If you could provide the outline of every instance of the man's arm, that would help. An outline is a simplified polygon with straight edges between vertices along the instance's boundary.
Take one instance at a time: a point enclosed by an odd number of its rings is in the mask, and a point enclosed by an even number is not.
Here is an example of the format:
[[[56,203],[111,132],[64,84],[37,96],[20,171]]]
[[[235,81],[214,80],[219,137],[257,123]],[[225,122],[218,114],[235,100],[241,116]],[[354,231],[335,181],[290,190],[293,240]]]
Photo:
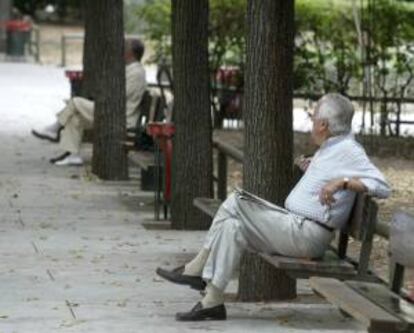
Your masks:
[[[359,193],[368,191],[368,189],[362,181],[358,178],[341,178],[339,179],[335,179],[329,182],[324,186],[320,192],[319,197],[321,204],[326,205],[330,205],[335,202],[334,194],[338,191],[343,190],[348,190]]]
[[[304,173],[307,169],[312,160],[312,156],[311,155],[307,156],[303,155],[299,155],[294,161],[294,165],[295,165]]]
[[[319,199],[322,204],[331,204],[335,202],[334,195],[337,192],[341,190],[347,190],[355,192],[366,192],[375,197],[386,198],[390,195],[391,191],[390,187],[380,170],[371,162],[362,147],[358,145],[350,145],[343,147],[336,159],[338,162],[335,168],[336,177],[323,186],[319,194]]]

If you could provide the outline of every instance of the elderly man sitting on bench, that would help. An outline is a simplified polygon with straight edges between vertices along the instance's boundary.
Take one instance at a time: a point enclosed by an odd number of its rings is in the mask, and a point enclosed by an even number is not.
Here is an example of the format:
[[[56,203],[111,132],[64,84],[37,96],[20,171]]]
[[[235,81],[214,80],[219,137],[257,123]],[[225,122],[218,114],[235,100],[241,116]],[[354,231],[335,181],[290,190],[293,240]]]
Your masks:
[[[389,196],[390,188],[380,171],[371,163],[364,150],[355,140],[351,132],[351,126],[354,110],[352,103],[342,95],[333,93],[324,96],[318,101],[313,116],[312,140],[320,147],[308,165],[304,164],[305,173],[286,199],[284,208],[275,205],[243,190],[238,190],[227,198],[218,210],[201,250],[194,259],[183,266],[173,270],[157,269],[157,273],[162,277],[174,283],[187,285],[196,290],[206,290],[205,297],[188,312],[177,313],[176,319],[181,321],[222,320],[226,319],[226,310],[224,304],[224,291],[233,274],[239,265],[242,253],[246,249],[258,252],[296,257],[318,258],[322,256],[333,238],[335,230],[341,228],[348,219],[357,192],[367,192],[374,196],[384,198]]]
[[[59,142],[63,152],[60,156],[51,159],[50,162],[58,166],[75,165],[83,165],[83,160],[79,153],[84,129],[93,129],[94,113],[94,102],[90,100],[80,97],[73,97],[68,103],[64,109],[58,113],[56,122],[39,130],[32,130],[32,134],[38,138],[47,140],[53,142]],[[146,81],[145,70],[140,61],[144,53],[144,45],[139,39],[131,39],[125,41],[125,47],[124,56],[126,64],[126,115],[127,127],[135,127],[138,117],[138,107],[146,89]]]

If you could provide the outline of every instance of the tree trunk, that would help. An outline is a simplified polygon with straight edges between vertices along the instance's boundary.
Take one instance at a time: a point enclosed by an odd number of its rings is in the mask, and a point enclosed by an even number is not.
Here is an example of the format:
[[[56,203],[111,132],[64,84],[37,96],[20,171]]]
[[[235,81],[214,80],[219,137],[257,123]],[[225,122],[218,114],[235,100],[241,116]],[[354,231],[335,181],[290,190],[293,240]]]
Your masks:
[[[193,198],[198,197],[212,197],[212,129],[210,109],[208,54],[208,0],[172,0],[173,69],[174,83],[174,119],[176,127],[176,132],[173,143],[172,193],[171,214],[173,229],[207,229],[210,224],[210,219],[193,207]]]
[[[86,25],[93,24],[93,35],[89,35],[89,42],[92,38],[92,45],[87,46],[86,52],[92,52],[92,54],[85,55],[85,59],[94,59],[94,96],[95,103],[94,122],[94,139],[92,165],[92,171],[102,179],[113,180],[125,179],[128,177],[127,168],[126,151],[122,144],[126,132],[125,95],[125,74],[123,18],[123,2],[116,0],[87,0],[89,7],[85,14]]]
[[[85,34],[83,49],[83,75],[81,96],[90,99],[95,99],[95,90],[97,82],[96,76],[100,73],[96,70],[97,63],[96,58],[97,56],[96,51],[99,47],[98,43],[99,39],[98,36],[99,32],[97,30],[98,26],[92,18],[96,15],[96,11],[94,1],[83,1],[82,5],[83,7],[83,14]]]
[[[245,84],[244,112],[245,128],[244,174],[243,183],[245,189],[265,199],[282,206],[292,184],[293,142],[292,117],[292,110],[293,86],[292,81],[294,26],[294,0],[249,0],[247,18],[247,58]],[[239,297],[244,301],[293,298],[296,294],[295,281],[286,275],[284,271],[279,271],[262,262],[257,255],[245,255],[241,265],[239,283]]]

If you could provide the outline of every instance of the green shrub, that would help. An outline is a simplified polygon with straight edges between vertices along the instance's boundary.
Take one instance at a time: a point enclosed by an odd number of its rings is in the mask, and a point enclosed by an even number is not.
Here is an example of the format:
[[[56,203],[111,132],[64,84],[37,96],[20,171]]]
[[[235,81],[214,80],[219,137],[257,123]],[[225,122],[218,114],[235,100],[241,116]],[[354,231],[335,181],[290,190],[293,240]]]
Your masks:
[[[319,94],[329,91],[337,91],[347,94],[360,93],[363,69],[359,38],[353,13],[353,0],[297,0],[295,17],[296,25],[294,83],[296,92]],[[364,14],[360,22],[364,41],[370,40],[370,60],[374,70],[374,77],[379,89],[392,89],[386,85],[389,78],[398,76],[404,80],[393,90],[400,90],[407,81],[413,68],[414,4],[392,0],[376,0],[374,8],[363,8]],[[210,42],[209,46],[211,67],[213,71],[221,66],[238,66],[243,73],[245,58],[245,28],[246,0],[210,0]],[[145,34],[154,44],[155,53],[152,62],[159,62],[162,57],[170,60],[171,54],[170,39],[170,0],[148,0],[137,11],[138,18],[146,22]]]

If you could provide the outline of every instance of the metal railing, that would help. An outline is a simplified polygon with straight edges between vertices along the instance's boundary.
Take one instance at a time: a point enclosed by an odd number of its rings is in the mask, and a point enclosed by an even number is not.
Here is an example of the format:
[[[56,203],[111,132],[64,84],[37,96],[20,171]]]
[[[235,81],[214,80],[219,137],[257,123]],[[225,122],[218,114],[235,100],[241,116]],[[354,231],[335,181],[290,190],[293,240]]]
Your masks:
[[[67,56],[66,58],[67,43],[68,41],[73,40],[78,40],[82,41],[84,38],[84,34],[82,33],[73,33],[69,34],[63,34],[61,37],[61,66],[64,67],[66,66]]]
[[[39,26],[33,24],[32,29],[28,46],[29,53],[34,56],[34,58],[36,62],[40,62],[40,30]]]

